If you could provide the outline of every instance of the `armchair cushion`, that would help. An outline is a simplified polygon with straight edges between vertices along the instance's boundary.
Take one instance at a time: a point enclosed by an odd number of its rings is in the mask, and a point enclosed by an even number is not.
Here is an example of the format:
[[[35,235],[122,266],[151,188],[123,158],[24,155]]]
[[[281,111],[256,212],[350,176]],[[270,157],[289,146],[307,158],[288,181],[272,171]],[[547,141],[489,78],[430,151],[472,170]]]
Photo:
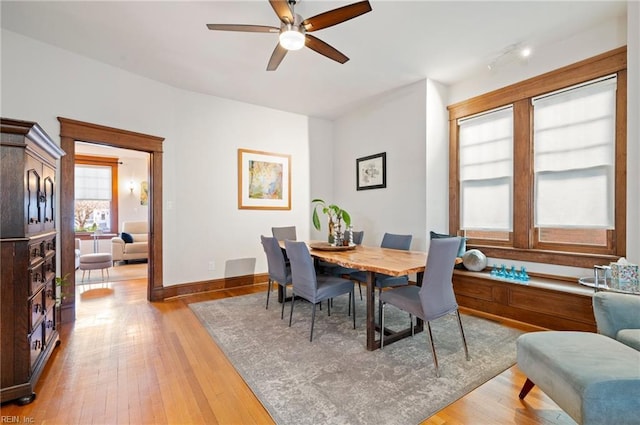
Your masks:
[[[598,333],[608,336],[636,349],[640,351],[640,296],[636,295],[611,292],[607,291],[603,291],[594,293],[593,300],[593,308],[597,326]]]
[[[121,239],[126,243],[133,243],[134,241],[134,240],[131,234],[124,232],[122,232],[121,235]]]

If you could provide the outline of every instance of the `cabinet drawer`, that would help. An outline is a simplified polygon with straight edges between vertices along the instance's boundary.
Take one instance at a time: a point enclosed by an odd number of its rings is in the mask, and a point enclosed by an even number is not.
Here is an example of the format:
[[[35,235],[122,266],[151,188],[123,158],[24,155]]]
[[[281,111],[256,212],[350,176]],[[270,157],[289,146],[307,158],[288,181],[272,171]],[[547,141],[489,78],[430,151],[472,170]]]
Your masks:
[[[52,279],[47,282],[44,288],[44,302],[45,310],[50,311],[55,305],[56,298],[55,285],[55,281]]]
[[[46,280],[43,267],[43,264],[28,270],[29,278],[29,289],[30,287],[29,295],[34,294],[40,290]]]
[[[42,269],[43,273],[43,283],[52,280],[54,280],[55,276],[55,256],[51,256],[53,257],[49,257],[45,258]]]
[[[29,329],[34,329],[40,322],[42,318],[45,313],[45,308],[42,288],[33,298],[29,299],[28,303],[28,307],[30,312],[30,316]]]
[[[45,341],[48,346],[52,335],[56,327],[55,318],[55,308],[53,307],[46,311],[46,315],[43,324],[45,332]]]
[[[44,245],[41,241],[36,243],[33,243],[28,246],[29,263],[31,267],[35,267],[39,263],[41,262],[45,255],[44,249]]]
[[[38,359],[44,347],[43,342],[43,329],[42,324],[34,329],[32,333],[28,337],[30,348],[30,365],[32,370]]]

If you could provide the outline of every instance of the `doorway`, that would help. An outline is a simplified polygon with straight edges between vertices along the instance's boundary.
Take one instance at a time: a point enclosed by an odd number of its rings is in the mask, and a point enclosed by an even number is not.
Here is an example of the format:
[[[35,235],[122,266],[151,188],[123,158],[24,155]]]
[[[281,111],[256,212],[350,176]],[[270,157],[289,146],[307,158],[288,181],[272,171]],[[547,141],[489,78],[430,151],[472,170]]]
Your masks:
[[[60,212],[60,253],[73,253],[75,236],[74,225],[74,213],[75,147],[76,141],[111,147],[127,149],[149,153],[149,247],[147,297],[147,301],[155,301],[163,299],[162,256],[162,145],[164,138],[58,117],[60,124],[61,148],[67,153],[60,160],[60,181],[65,183],[58,186],[60,204],[59,208]],[[76,294],[75,267],[75,256],[62,254],[60,260],[61,276],[71,276],[69,294]],[[75,295],[70,295],[61,302],[59,323],[71,322],[75,320]]]

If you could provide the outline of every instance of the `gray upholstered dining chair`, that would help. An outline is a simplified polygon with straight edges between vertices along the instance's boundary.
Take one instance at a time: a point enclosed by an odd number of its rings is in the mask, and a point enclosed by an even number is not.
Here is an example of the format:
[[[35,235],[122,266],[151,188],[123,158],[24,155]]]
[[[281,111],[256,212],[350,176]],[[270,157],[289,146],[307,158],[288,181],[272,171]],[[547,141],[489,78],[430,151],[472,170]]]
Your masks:
[[[283,227],[272,227],[272,233],[273,237],[280,241],[291,240],[296,241],[297,237],[296,226],[285,226]],[[282,252],[284,256],[285,262],[288,266],[289,262],[289,259],[287,255],[286,251],[283,247]]]
[[[336,276],[340,276],[349,275],[358,271],[357,269],[349,268],[332,263],[324,261],[319,261],[317,265],[318,270],[324,273],[332,274]],[[364,231],[352,231],[353,235],[352,234],[353,243],[356,245],[361,245],[363,240],[364,235]],[[360,294],[360,298],[362,301],[362,292],[360,282],[357,282],[359,287]],[[350,237],[347,234],[346,237]]]
[[[401,250],[409,250],[412,239],[412,235],[405,235],[385,233],[382,240],[381,245],[382,248],[396,249]],[[375,273],[375,286],[380,294],[383,288],[402,286],[408,285],[408,276],[392,276],[379,273]],[[350,279],[356,281],[360,287],[361,283],[367,283],[367,272],[361,271],[355,271],[350,274]],[[381,315],[380,311],[382,303],[379,300],[379,318]]]
[[[289,240],[293,240],[293,241],[297,240],[296,227],[294,226],[286,226],[284,227],[272,227],[272,233],[273,237],[280,241]]]
[[[292,276],[292,283],[293,287],[292,292],[289,326],[291,326],[294,307],[296,297],[302,298],[308,301],[313,305],[312,310],[312,318],[310,334],[310,343],[312,340],[316,309],[316,305],[325,300],[330,300],[340,295],[349,294],[349,315],[353,309],[353,327],[356,328],[354,288],[353,281],[336,276],[317,274],[312,257],[305,242],[300,242],[285,240],[286,249],[290,260]],[[329,301],[328,306],[328,313],[330,316],[331,310],[331,304]]]
[[[384,329],[384,313],[386,304],[390,304],[409,313],[413,332],[413,315],[427,322],[428,336],[430,342],[437,377],[440,376],[435,348],[430,322],[453,312],[456,313],[467,362],[470,358],[461,319],[452,283],[452,276],[456,258],[460,243],[460,237],[431,240],[427,258],[426,268],[421,288],[413,285],[391,289],[380,294],[380,299],[382,303],[382,309],[381,328]],[[381,332],[381,348],[384,348],[384,332]]]
[[[281,315],[281,319],[283,319],[285,301],[286,299],[286,287],[292,283],[290,267],[285,263],[285,259],[282,251],[276,238],[272,237],[261,236],[261,241],[267,258],[269,279],[268,284],[266,307],[268,309],[270,293],[274,282],[282,288],[283,293]]]

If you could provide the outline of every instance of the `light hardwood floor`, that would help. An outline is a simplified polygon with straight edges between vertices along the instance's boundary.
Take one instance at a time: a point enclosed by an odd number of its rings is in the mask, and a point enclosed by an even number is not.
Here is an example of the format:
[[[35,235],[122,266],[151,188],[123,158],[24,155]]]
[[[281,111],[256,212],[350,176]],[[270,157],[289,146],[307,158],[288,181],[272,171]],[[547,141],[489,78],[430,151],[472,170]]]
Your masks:
[[[36,388],[37,399],[25,407],[7,403],[1,406],[2,423],[17,418],[21,424],[229,424],[236,425],[273,424],[271,418],[188,307],[189,303],[265,291],[266,285],[200,294],[158,303],[146,302],[146,279],[112,282],[107,289],[97,285],[78,288],[77,321],[61,327],[61,346],[56,349]],[[514,366],[422,423],[431,425],[508,424],[531,425],[563,425],[576,423],[535,387],[523,403],[517,397],[525,376]]]

